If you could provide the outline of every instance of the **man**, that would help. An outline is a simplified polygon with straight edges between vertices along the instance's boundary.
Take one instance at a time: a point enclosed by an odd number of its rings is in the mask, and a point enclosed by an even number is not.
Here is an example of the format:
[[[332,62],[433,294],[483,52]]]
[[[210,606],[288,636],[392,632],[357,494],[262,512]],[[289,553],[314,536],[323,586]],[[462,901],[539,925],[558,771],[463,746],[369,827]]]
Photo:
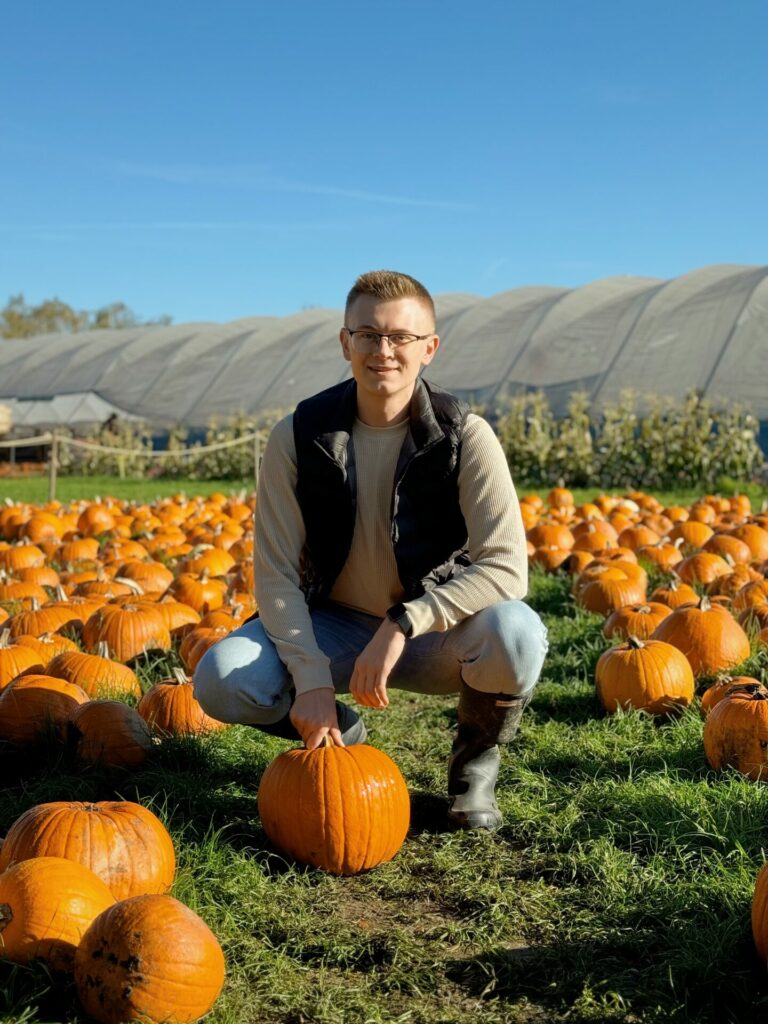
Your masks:
[[[538,616],[522,602],[527,586],[526,541],[517,498],[501,446],[488,424],[452,395],[420,378],[420,370],[431,363],[439,348],[432,297],[418,281],[401,273],[382,271],[361,275],[348,295],[340,343],[353,377],[304,401],[273,429],[262,461],[255,521],[255,578],[259,615],[211,648],[195,671],[196,694],[207,713],[222,721],[246,723],[316,748],[328,733],[335,744],[364,741],[366,730],[355,709],[335,699],[335,691],[349,692],[359,706],[386,709],[389,685],[429,693],[459,692],[458,729],[448,766],[449,820],[453,827],[495,829],[502,824],[494,793],[500,757],[498,743],[511,741],[540,672],[546,650],[546,632]]]

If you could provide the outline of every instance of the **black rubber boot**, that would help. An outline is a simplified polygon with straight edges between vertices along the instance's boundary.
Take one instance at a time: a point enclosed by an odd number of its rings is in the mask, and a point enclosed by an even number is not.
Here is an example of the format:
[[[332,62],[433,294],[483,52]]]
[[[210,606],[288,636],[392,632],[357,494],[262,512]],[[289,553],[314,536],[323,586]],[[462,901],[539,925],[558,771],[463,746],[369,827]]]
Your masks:
[[[364,722],[354,709],[340,701],[336,701],[336,708],[339,726],[344,744],[348,746],[353,744],[366,742],[367,732]],[[255,725],[254,727],[267,734],[289,740],[301,742],[301,737],[290,720],[289,714],[271,725]]]
[[[451,799],[447,817],[453,828],[466,830],[475,829],[496,830],[502,825],[502,818],[495,799],[495,789],[500,761],[499,743],[510,743],[517,731],[527,699],[501,694],[488,694],[473,689],[462,682],[458,706],[458,728],[451,752],[448,769],[448,792]]]

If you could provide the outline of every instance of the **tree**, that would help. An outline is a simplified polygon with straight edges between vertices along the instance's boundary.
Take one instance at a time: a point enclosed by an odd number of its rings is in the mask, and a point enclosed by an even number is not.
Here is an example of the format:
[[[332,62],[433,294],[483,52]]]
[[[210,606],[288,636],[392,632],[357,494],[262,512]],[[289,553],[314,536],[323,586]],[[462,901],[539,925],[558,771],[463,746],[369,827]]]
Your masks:
[[[0,337],[20,338],[49,333],[74,333],[85,330],[165,324],[169,324],[172,318],[166,315],[150,320],[142,320],[124,303],[116,302],[100,308],[93,312],[77,310],[57,298],[47,299],[37,305],[31,305],[25,302],[23,293],[10,297],[6,305],[0,312]]]

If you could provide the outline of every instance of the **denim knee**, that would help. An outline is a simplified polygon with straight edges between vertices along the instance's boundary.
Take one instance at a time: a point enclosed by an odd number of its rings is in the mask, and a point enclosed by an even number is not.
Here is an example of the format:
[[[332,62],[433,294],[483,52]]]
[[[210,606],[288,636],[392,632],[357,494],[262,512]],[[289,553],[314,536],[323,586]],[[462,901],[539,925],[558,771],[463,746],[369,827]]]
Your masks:
[[[469,626],[469,649],[462,668],[462,677],[469,686],[485,692],[500,692],[522,697],[530,696],[539,678],[548,646],[546,628],[537,613],[521,600],[499,602],[479,612],[466,621]]]
[[[271,642],[261,628],[255,630],[247,626],[226,636],[208,650],[195,668],[193,681],[195,697],[208,715],[220,721],[236,724],[273,724],[286,714],[290,707],[290,679]]]

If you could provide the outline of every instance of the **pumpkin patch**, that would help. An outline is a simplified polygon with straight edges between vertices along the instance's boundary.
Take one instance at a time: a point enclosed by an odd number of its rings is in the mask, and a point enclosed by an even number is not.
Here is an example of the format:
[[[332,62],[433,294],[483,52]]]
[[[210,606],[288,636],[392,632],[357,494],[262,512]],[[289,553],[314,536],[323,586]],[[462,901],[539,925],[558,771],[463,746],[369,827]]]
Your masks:
[[[608,919],[612,870],[624,889],[624,907],[640,900],[649,830],[662,818],[689,860],[712,864],[731,843],[732,817],[694,824],[695,813],[671,787],[676,772],[714,805],[716,787],[764,783],[762,707],[767,664],[759,640],[768,599],[761,534],[738,528],[759,523],[750,508],[717,509],[715,500],[663,505],[646,494],[577,496],[554,492],[521,502],[529,546],[533,597],[553,623],[551,657],[561,682],[545,681],[501,774],[507,828],[485,849],[442,836],[424,792],[442,784],[429,774],[443,736],[434,722],[452,715],[450,698],[425,729],[423,704],[399,693],[402,733],[392,760],[385,716],[372,715],[374,744],[307,751],[242,727],[228,728],[204,714],[187,676],[207,650],[254,612],[252,502],[178,497],[141,504],[102,498],[91,515],[82,501],[55,510],[21,506],[0,513],[0,673],[0,749],[10,767],[26,750],[50,752],[50,778],[23,777],[0,851],[0,906],[18,904],[16,877],[42,871],[30,861],[66,860],[107,886],[109,903],[54,939],[25,908],[34,932],[20,957],[39,957],[74,976],[84,1011],[98,1021],[161,1020],[237,1019],[237,989],[250,984],[276,1020],[286,998],[279,973],[262,978],[273,954],[287,972],[318,979],[332,962],[343,981],[335,998],[355,1000],[355,985],[374,986],[423,948],[435,971],[445,960],[445,938],[464,916],[489,950],[514,927],[536,948],[534,889],[547,894],[562,862],[581,883],[575,849],[587,864],[592,848],[615,846],[610,871],[606,865],[599,919]],[[681,608],[687,621],[714,610],[716,627],[673,629],[677,644],[656,634]],[[623,802],[635,781],[662,779],[630,821]],[[754,824],[742,839],[757,872],[768,836]],[[511,867],[510,850],[537,848],[533,881]],[[665,929],[659,924],[643,936],[647,960],[658,964]],[[755,888],[755,946],[764,957],[764,897]],[[49,917],[53,885],[65,896],[75,882],[44,882]],[[410,953],[397,942],[403,928],[420,937]],[[498,996],[504,1014],[514,986],[500,979]],[[467,960],[487,955],[466,931]],[[284,1014],[313,1019],[308,1001]],[[224,988],[224,945],[234,996]],[[673,737],[685,737],[684,754],[675,755]],[[588,756],[596,736],[604,743],[599,756]],[[557,927],[578,929],[578,912]],[[718,913],[743,912],[743,898]],[[170,823],[177,848],[151,805]],[[481,1004],[462,990],[470,1014]],[[356,1019],[351,1001],[337,1019]]]

